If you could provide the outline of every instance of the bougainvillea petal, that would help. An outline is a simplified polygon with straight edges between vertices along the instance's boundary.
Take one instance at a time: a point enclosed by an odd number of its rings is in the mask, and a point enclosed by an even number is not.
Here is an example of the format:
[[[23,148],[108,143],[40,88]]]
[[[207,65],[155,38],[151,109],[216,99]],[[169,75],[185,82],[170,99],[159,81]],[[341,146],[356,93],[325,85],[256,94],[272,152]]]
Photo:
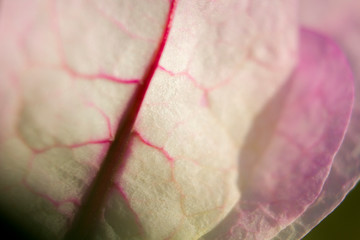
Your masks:
[[[349,0],[345,1],[337,0],[328,1],[320,0],[303,0],[301,7],[301,19],[304,25],[313,28],[330,36],[335,39],[344,50],[349,58],[349,62],[354,72],[355,86],[355,98],[353,111],[349,127],[342,145],[334,160],[333,166],[329,176],[319,197],[305,213],[304,215],[278,235],[280,239],[289,239],[300,238],[315,226],[339,204],[359,180],[360,176],[360,102],[359,94],[360,90],[360,48],[358,44],[360,40],[360,18],[358,13],[360,10],[360,2],[355,0]],[[326,8],[323,7],[326,3]]]
[[[1,1],[0,28],[1,33],[0,46],[0,174],[1,208],[7,210],[8,214],[19,219],[31,229],[41,229],[38,234],[51,239],[61,237],[67,229],[85,191],[100,167],[103,156],[114,137],[118,120],[122,115],[130,97],[139,83],[159,43],[168,12],[168,2],[159,0],[156,6],[148,1],[137,1],[137,5],[130,1],[66,1]]]
[[[247,141],[243,148],[240,163],[244,172],[241,176],[242,199],[225,221],[209,234],[207,239],[270,239],[304,213],[307,208],[318,196],[329,173],[334,155],[338,149],[347,126],[353,101],[353,85],[351,71],[344,56],[337,46],[327,38],[306,30],[301,30],[299,64],[292,77],[273,100],[269,102],[254,124]]]
[[[199,237],[217,224],[230,210],[240,196],[236,181],[238,176],[237,155],[256,115],[286,80],[294,65],[296,53],[296,23],[294,1],[278,0],[271,2],[226,0],[222,1],[182,0],[173,15],[172,1],[161,0],[145,1],[90,1],[80,0],[56,1],[46,0],[21,2],[9,0],[1,1],[0,30],[3,36],[0,40],[0,116],[0,171],[1,207],[34,229],[40,229],[39,234],[48,238],[62,238],[71,225],[77,209],[81,208],[84,194],[103,165],[102,161],[117,132],[117,124],[124,116],[136,88],[141,87],[149,66],[158,65],[135,125],[125,160],[114,181],[105,186],[111,188],[109,199],[104,209],[102,223],[98,230],[99,238],[132,238],[147,239],[180,238],[190,239]],[[159,64],[154,60],[169,15],[175,18]]]
[[[98,239],[117,237],[125,239],[197,239],[216,225],[232,208],[239,197],[239,191],[236,182],[238,171],[237,165],[239,150],[243,143],[254,117],[285,80],[295,60],[295,42],[293,1],[276,1],[271,4],[255,1],[207,1],[179,1],[175,15],[173,25],[158,70],[153,78],[144,103],[136,123],[128,157],[116,179],[116,185],[105,208],[103,222],[98,233]],[[263,22],[264,12],[272,12],[274,17],[266,18],[267,24]],[[126,231],[121,230],[122,225],[133,226]],[[284,41],[284,45],[279,46],[277,41]]]

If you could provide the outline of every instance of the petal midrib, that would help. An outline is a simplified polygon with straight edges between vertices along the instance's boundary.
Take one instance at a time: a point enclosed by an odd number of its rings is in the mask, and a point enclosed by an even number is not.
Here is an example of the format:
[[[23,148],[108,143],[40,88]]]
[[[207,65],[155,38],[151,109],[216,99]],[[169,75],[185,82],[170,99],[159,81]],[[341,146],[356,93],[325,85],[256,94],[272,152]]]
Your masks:
[[[177,3],[177,0],[172,0],[170,3],[169,12],[160,43],[157,49],[154,53],[153,57],[141,82],[130,100],[124,113],[119,122],[114,139],[110,146],[108,151],[98,172],[83,198],[82,203],[77,212],[70,228],[65,237],[65,239],[89,239],[96,224],[101,215],[101,210],[107,199],[108,194],[111,188],[113,179],[118,170],[121,166],[126,158],[126,152],[132,130],[146,93],[155,72],[158,66],[166,44],[171,27]]]

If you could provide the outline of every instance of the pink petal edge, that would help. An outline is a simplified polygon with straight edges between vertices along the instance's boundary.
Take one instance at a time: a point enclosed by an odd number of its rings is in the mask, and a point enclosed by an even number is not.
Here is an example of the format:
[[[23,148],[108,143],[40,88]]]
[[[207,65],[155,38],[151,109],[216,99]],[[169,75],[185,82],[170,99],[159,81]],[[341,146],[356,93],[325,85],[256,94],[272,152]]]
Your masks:
[[[331,169],[334,157],[340,146],[347,128],[353,103],[353,79],[351,70],[343,53],[333,41],[312,31],[303,29],[300,34],[300,58],[298,66],[292,77],[258,117],[249,136],[241,155],[240,169],[242,176],[240,187],[243,193],[242,199],[224,221],[214,230],[204,237],[207,239],[268,239],[273,237],[304,214],[308,214],[307,210],[322,193],[322,189]],[[303,226],[303,231],[312,226]],[[322,214],[315,211],[316,216]],[[284,235],[278,235],[283,239]]]
[[[360,179],[360,150],[359,146],[360,140],[360,103],[359,99],[360,83],[360,48],[357,46],[360,38],[360,27],[359,29],[360,18],[358,14],[360,7],[360,3],[355,0],[344,1],[336,0],[326,1],[327,7],[323,8],[324,0],[303,0],[301,7],[301,21],[305,26],[313,28],[330,36],[335,39],[344,50],[349,58],[349,62],[354,72],[355,78],[355,97],[354,106],[349,127],[342,145],[334,160],[333,166],[329,176],[319,197],[309,208],[304,215],[277,235],[277,239],[292,239],[302,237],[337,207]]]

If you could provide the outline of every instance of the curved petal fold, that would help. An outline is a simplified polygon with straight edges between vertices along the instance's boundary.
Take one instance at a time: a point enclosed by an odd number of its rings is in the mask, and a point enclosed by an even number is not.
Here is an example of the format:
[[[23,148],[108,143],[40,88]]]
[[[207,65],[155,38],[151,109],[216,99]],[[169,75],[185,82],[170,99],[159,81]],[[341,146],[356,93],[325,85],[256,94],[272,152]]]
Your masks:
[[[327,38],[309,30],[301,30],[300,43],[299,63],[292,77],[268,104],[257,118],[243,148],[240,163],[244,172],[239,184],[243,194],[242,198],[227,219],[208,235],[205,239],[269,239],[276,236],[281,230],[303,215],[311,204],[319,197],[332,166],[334,156],[338,150],[347,127],[353,103],[353,78],[350,68],[344,55],[334,42]]]
[[[360,37],[360,18],[359,14],[360,8],[360,2],[356,0],[348,0],[344,1],[340,0],[301,0],[300,18],[303,25],[310,27],[331,37],[337,41],[340,46],[344,49],[354,73],[355,93],[355,97],[354,106],[349,127],[342,145],[336,156],[329,176],[320,195],[304,215],[279,234],[279,239],[289,239],[300,238],[309,231],[340,204],[345,197],[360,179],[360,94],[360,49],[359,45]]]

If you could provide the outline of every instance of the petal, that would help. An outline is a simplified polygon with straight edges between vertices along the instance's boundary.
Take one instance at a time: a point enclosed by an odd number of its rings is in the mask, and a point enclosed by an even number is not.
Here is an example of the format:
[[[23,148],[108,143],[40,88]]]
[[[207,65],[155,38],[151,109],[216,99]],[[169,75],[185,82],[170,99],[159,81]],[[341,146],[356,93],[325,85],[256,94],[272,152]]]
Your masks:
[[[173,15],[173,1],[162,0],[114,1],[65,0],[61,1],[43,0],[21,2],[1,0],[0,29],[2,35],[0,49],[0,102],[1,106],[0,131],[0,204],[11,215],[19,218],[48,238],[62,238],[66,231],[77,228],[76,212],[92,214],[81,206],[93,201],[96,211],[104,210],[104,221],[100,228],[101,237],[154,239],[173,238],[196,238],[207,232],[227,214],[239,198],[237,183],[237,155],[255,116],[286,80],[294,65],[296,48],[296,27],[294,1],[278,0],[272,2],[227,0],[219,1],[197,0],[182,0]],[[128,149],[128,154],[113,155],[111,163],[124,163],[115,177],[106,171],[103,162],[109,155],[109,145],[115,149]],[[118,128],[127,130],[124,139],[117,133],[117,122],[134,113],[134,102],[142,106],[138,115]],[[144,102],[133,93],[146,84],[136,84],[146,78],[151,83]],[[102,190],[96,197],[106,199],[110,190],[109,200],[104,206],[98,198],[83,198],[88,189]],[[85,218],[80,232],[88,233],[92,228],[88,222],[99,218]],[[162,32],[171,28],[169,38],[161,37]],[[167,42],[164,51],[157,50],[159,43]],[[147,69],[156,69],[155,74],[147,77]],[[168,15],[174,24],[165,28]],[[93,182],[102,183],[102,187],[89,187]],[[105,181],[100,180],[94,175],[107,177]],[[112,173],[119,169],[110,165]],[[131,141],[126,141],[134,129]]]
[[[292,78],[258,116],[248,137],[248,141],[242,151],[241,164],[243,172],[240,184],[242,191],[242,199],[225,221],[209,234],[206,239],[268,239],[274,237],[280,231],[302,215],[306,210],[318,197],[327,178],[333,162],[333,158],[340,145],[348,123],[353,101],[353,89],[352,74],[344,56],[337,46],[329,39],[308,30],[302,30],[300,44],[300,58],[298,66]]]
[[[280,239],[290,239],[299,238],[303,236],[315,226],[334,209],[339,205],[348,193],[355,185],[359,181],[360,175],[360,100],[359,96],[360,88],[360,48],[358,44],[360,40],[360,18],[358,14],[360,7],[360,2],[355,0],[349,0],[345,1],[337,0],[328,1],[320,0],[303,0],[302,4],[301,19],[304,25],[311,27],[323,32],[337,40],[349,57],[349,61],[351,66],[354,71],[355,85],[355,96],[354,107],[349,127],[342,145],[334,160],[333,166],[329,176],[319,197],[306,212],[304,215],[279,234]],[[327,8],[323,8],[324,4],[326,4]]]
[[[134,128],[135,132],[130,145],[130,152],[126,162],[116,177],[116,184],[105,207],[104,218],[98,233],[98,239],[117,237],[124,239],[197,239],[209,231],[224,218],[238,200],[240,194],[237,185],[238,170],[237,165],[239,151],[256,115],[288,77],[295,61],[297,31],[294,12],[293,1],[274,1],[270,4],[262,1],[246,1],[228,0],[224,1],[190,0],[179,1],[174,17],[172,28],[157,71],[153,78]]]
[[[43,0],[13,1],[1,1],[0,16],[0,190],[0,204],[3,211],[16,218],[17,223],[23,222],[31,229],[42,230],[35,233],[52,239],[61,237],[66,230],[89,184],[98,171],[105,153],[115,134],[117,122],[125,110],[128,101],[146,70],[148,63],[157,47],[168,12],[168,1],[160,1],[156,6],[148,1],[139,0],[135,6],[131,1],[95,1],[71,0],[53,1]]]

